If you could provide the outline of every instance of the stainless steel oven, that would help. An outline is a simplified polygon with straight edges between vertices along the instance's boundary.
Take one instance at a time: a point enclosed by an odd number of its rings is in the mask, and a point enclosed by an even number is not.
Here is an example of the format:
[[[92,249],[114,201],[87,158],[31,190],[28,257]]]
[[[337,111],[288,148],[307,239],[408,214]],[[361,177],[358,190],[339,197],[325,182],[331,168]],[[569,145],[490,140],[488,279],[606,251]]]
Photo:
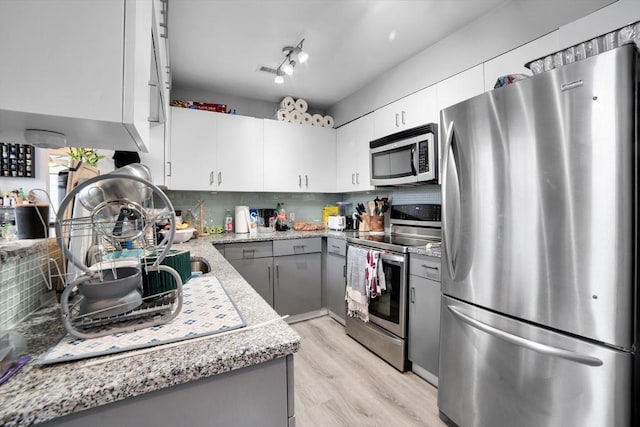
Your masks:
[[[369,323],[356,318],[347,316],[345,327],[347,334],[381,357],[397,369],[403,372],[408,368],[407,348],[408,274],[409,251],[411,247],[424,246],[428,243],[439,242],[441,234],[440,225],[440,205],[414,204],[406,205],[392,206],[390,214],[390,233],[381,235],[369,233],[360,233],[348,238],[347,257],[349,257],[349,249],[353,247],[379,251],[386,283],[386,289],[379,297],[370,299],[368,305]]]

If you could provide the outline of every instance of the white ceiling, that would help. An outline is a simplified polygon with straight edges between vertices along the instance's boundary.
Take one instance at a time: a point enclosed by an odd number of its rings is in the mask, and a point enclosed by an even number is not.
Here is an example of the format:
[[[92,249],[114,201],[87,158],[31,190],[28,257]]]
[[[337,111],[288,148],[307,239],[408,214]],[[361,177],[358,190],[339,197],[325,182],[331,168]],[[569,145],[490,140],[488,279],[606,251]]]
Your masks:
[[[315,109],[325,109],[364,86],[389,69],[419,52],[500,5],[506,0],[171,0],[169,4],[169,36],[173,86],[177,88],[187,88],[268,101],[278,102],[285,96],[304,97]],[[274,84],[274,75],[256,71],[262,65],[275,68],[283,61],[282,47],[296,44],[304,38],[304,49],[311,55],[308,62],[297,66],[293,76],[285,78],[283,85]]]

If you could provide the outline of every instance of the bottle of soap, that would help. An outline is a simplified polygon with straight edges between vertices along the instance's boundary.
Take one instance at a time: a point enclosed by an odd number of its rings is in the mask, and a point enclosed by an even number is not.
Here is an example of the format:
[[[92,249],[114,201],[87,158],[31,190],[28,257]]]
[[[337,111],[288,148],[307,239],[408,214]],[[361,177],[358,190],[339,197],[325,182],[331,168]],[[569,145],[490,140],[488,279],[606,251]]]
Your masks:
[[[233,218],[230,209],[226,209],[225,213],[224,224],[224,232],[229,233],[233,232]]]

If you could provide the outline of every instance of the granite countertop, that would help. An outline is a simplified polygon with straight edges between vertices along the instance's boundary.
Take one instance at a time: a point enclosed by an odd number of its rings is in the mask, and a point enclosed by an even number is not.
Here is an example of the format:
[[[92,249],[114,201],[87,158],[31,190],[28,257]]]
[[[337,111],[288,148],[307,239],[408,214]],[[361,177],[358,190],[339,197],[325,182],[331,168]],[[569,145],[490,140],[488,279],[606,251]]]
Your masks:
[[[243,234],[228,233],[209,236],[214,244],[244,243],[256,241],[284,240],[311,237],[332,237],[344,240],[358,232],[356,231],[342,231],[325,230],[321,231],[293,231],[251,234],[247,233]],[[414,253],[434,257],[441,258],[441,245],[437,244],[433,244],[428,247],[415,247],[409,248],[409,253]]]
[[[21,240],[0,241],[0,264],[10,261],[14,259],[24,257],[38,252],[46,248],[50,241],[54,241],[54,239],[19,239]]]
[[[115,355],[45,366],[27,365],[14,377],[0,387],[0,426],[29,426],[76,412],[180,384],[265,362],[295,353],[299,349],[300,338],[230,265],[213,246],[210,238],[199,238],[172,248],[190,250],[192,256],[203,256],[212,265],[212,273],[222,284],[237,306],[249,327],[268,321],[275,322],[252,329],[243,328],[224,336],[214,335],[205,340],[185,341],[180,345],[164,348],[155,346],[153,351],[121,353]],[[58,308],[54,306],[38,310],[15,329],[26,337],[28,353],[35,358],[55,344],[65,333]]]

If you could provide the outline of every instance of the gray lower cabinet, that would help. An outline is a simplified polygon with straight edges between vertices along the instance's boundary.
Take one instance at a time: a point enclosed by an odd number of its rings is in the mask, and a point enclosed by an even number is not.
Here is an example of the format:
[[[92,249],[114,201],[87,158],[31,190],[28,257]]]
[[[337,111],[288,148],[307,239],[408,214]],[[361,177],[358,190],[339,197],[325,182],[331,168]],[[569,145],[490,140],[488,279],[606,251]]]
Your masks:
[[[258,293],[266,301],[272,306],[274,304],[272,275],[273,273],[273,257],[266,257],[264,258],[254,258],[231,260],[228,261]]]
[[[346,304],[345,300],[346,284],[346,241],[330,237],[327,237],[327,251],[325,268],[326,286],[326,303],[329,315],[344,325],[346,318]]]
[[[434,385],[438,386],[439,356],[440,315],[440,259],[411,253],[410,257],[409,298],[409,327],[408,350],[409,359],[412,363],[412,371]]]
[[[224,245],[224,256],[229,262],[258,293],[272,306],[274,301],[273,294],[273,260],[272,255],[273,253],[271,241],[263,241],[259,242],[237,243],[228,244]]]
[[[296,315],[321,310],[322,306],[322,279],[321,274],[322,270],[322,239],[318,238],[310,238],[273,241],[273,250],[274,254],[273,263],[275,271],[274,282],[274,309],[280,314]]]
[[[279,314],[292,316],[322,310],[322,239],[318,238],[310,238],[224,244],[224,256],[229,262],[247,281]]]

